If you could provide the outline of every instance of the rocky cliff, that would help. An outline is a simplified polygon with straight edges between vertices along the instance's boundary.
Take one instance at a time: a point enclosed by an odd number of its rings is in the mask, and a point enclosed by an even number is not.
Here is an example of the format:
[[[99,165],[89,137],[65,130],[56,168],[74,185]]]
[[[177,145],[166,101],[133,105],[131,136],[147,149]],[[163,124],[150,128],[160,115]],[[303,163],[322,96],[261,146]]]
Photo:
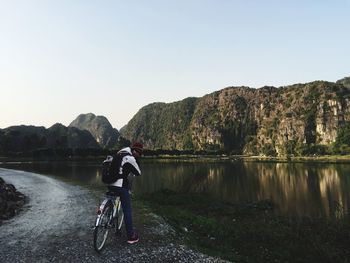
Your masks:
[[[339,142],[340,131],[346,131],[350,121],[350,92],[347,85],[348,77],[335,83],[323,81],[319,81],[303,84],[297,84],[278,88],[272,87],[265,87],[258,89],[254,89],[247,87],[229,87],[200,98],[191,98],[181,101],[167,104],[163,103],[154,103],[143,107],[121,131],[121,135],[132,141],[136,140],[143,141],[148,148],[209,150],[249,154],[282,155],[291,154],[295,155],[308,153],[311,148],[325,149]]]
[[[100,146],[104,148],[109,148],[114,147],[117,143],[119,135],[118,130],[114,129],[106,117],[102,116],[97,116],[91,113],[86,114],[80,114],[75,120],[70,123],[69,127],[74,127],[79,129],[88,131],[95,139]]]
[[[140,140],[148,147],[154,149],[154,148],[171,149],[189,149],[193,148],[190,130],[192,117],[198,101],[196,98],[188,98],[179,102],[169,103],[153,103],[144,107],[131,119],[127,125],[120,130],[122,136],[132,141]]]

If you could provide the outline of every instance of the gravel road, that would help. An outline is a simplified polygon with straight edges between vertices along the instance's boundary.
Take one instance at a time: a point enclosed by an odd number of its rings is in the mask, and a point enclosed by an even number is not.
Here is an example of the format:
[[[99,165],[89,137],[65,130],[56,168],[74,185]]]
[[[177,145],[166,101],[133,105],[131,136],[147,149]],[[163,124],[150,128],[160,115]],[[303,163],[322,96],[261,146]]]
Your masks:
[[[92,244],[93,225],[95,217],[95,213],[98,202],[90,190],[78,186],[65,183],[50,177],[37,174],[0,168],[0,176],[8,183],[14,184],[17,189],[28,197],[29,201],[25,206],[20,214],[0,225],[0,262],[228,262],[211,257],[190,249],[171,237],[175,233],[161,218],[154,215],[155,222],[154,227],[143,225],[135,225],[140,233],[140,241],[136,244],[130,245],[125,242],[125,236],[116,237],[111,233],[104,249],[100,255],[94,251]]]

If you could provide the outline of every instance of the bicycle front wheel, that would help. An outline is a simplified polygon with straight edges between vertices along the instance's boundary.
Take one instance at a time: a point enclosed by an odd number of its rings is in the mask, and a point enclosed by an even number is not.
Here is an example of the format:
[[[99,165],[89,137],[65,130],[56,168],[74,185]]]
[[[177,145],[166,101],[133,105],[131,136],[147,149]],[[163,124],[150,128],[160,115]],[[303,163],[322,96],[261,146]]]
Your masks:
[[[109,225],[111,217],[112,217],[113,209],[112,204],[111,202],[107,202],[101,213],[97,218],[96,221],[98,220],[98,222],[94,230],[94,247],[97,252],[100,252],[103,248],[107,239],[110,225]]]

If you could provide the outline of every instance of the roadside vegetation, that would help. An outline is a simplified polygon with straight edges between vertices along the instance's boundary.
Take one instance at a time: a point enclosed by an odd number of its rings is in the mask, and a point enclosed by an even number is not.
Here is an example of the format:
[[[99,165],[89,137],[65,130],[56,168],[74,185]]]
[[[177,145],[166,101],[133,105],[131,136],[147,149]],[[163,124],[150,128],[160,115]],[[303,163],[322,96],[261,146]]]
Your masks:
[[[164,190],[159,192],[144,195],[137,198],[149,206],[156,213],[163,217],[168,223],[176,229],[178,235],[182,236],[189,245],[210,255],[236,262],[347,262],[350,257],[348,246],[350,242],[350,224],[345,216],[336,210],[332,218],[294,218],[274,215],[275,206],[271,201],[267,200],[256,203],[236,204],[224,203],[202,195],[176,193],[169,190]]]

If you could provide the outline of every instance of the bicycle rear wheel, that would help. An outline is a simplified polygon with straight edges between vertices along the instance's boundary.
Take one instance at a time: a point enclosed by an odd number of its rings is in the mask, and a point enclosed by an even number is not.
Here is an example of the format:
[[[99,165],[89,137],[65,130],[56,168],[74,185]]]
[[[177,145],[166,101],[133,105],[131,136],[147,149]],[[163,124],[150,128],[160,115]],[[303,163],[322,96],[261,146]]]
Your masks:
[[[110,201],[106,203],[106,204],[102,210],[100,215],[97,217],[96,221],[99,220],[97,224],[96,226],[95,224],[94,235],[94,247],[97,252],[100,252],[103,248],[107,239],[109,231],[109,226],[110,228],[109,222],[113,212],[113,205]]]

